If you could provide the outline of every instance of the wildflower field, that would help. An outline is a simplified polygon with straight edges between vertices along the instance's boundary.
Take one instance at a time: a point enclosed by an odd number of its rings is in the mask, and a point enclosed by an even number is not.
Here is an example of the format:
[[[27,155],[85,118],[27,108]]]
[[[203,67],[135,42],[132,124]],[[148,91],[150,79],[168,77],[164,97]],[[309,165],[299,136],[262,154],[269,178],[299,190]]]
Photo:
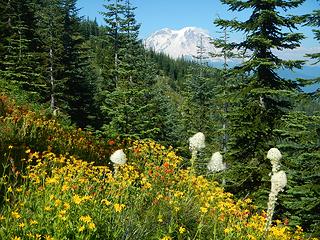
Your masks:
[[[45,120],[29,116],[34,114],[27,112],[24,116],[15,110],[10,113],[4,111],[0,119],[1,133],[5,137],[4,131],[12,132],[11,138],[1,138],[1,174],[0,183],[2,204],[0,210],[0,239],[18,240],[23,239],[54,239],[58,240],[69,239],[190,239],[304,239],[303,230],[298,226],[291,230],[285,223],[275,220],[267,233],[265,229],[267,218],[265,212],[258,212],[249,198],[237,200],[231,194],[226,192],[211,177],[199,175],[182,164],[184,160],[178,156],[173,148],[167,148],[151,140],[128,140],[124,152],[128,160],[115,171],[106,156],[122,144],[115,141],[104,143],[87,142],[92,138],[81,130],[65,130],[52,120]],[[26,127],[20,140],[13,132],[16,123]],[[57,140],[42,140],[43,147],[47,143],[47,150],[35,150],[36,146],[34,142],[45,137]],[[31,138],[31,131],[37,138]],[[93,156],[98,159],[94,162]]]

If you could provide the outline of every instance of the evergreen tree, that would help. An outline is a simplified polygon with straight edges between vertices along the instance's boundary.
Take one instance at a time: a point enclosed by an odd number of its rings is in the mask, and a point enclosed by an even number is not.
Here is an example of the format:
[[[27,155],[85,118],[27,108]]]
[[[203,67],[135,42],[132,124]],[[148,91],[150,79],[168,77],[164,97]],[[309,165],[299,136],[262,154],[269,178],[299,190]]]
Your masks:
[[[81,20],[78,16],[78,10],[76,6],[76,0],[62,0],[62,10],[64,14],[63,23],[64,22],[62,39],[63,49],[63,55],[61,58],[61,62],[63,66],[63,71],[61,75],[64,80],[64,91],[62,97],[66,103],[65,110],[70,116],[72,120],[78,124],[78,126],[83,127],[93,124],[92,120],[95,119],[93,110],[94,108],[94,102],[93,97],[95,93],[95,88],[94,79],[95,75],[92,68],[89,66],[88,48],[84,46],[84,39],[80,34],[80,22]]]
[[[213,39],[212,44],[219,49],[221,49],[221,53],[210,53],[211,57],[216,57],[223,58],[223,67],[221,71],[220,70],[221,77],[218,77],[219,80],[217,85],[215,95],[217,100],[214,104],[218,106],[217,110],[222,127],[221,131],[222,135],[221,140],[221,145],[220,149],[226,152],[227,150],[228,137],[227,130],[228,123],[227,119],[227,115],[230,110],[232,102],[231,104],[232,97],[237,91],[233,85],[235,81],[233,71],[229,68],[228,61],[231,60],[242,57],[239,53],[235,53],[232,48],[232,43],[229,42],[230,37],[229,36],[228,29],[225,27],[220,38]]]
[[[35,16],[32,0],[17,1],[13,0],[14,1],[4,1],[1,5],[1,15],[0,20],[1,28],[0,32],[1,38],[0,46],[1,50],[0,71],[1,79],[7,83],[7,86],[16,85],[34,95],[40,93],[44,83],[39,72],[39,60],[36,47],[36,39],[37,37],[34,30]]]
[[[203,36],[200,36],[200,39],[198,45],[196,46],[197,48],[197,54],[192,58],[196,59],[196,62],[200,62],[198,63],[202,66],[204,66],[206,65],[206,61],[209,57],[206,49],[203,44]],[[200,67],[200,77],[202,74],[201,68]]]
[[[314,35],[315,41],[316,39],[319,43],[320,41],[320,29],[319,31],[320,23],[320,9],[315,9],[311,14],[305,15],[306,19],[306,25],[313,26],[311,27],[315,27],[318,29],[313,29]],[[310,58],[312,60],[314,60],[313,64],[316,64],[320,62],[320,52],[316,53],[306,54],[306,56]],[[313,84],[320,83],[320,77],[317,77],[317,78],[310,80],[312,81],[307,81],[308,84]],[[316,92],[315,90],[315,94],[319,99],[320,95],[320,88],[318,88]]]
[[[162,76],[166,76],[171,78],[171,81],[168,83],[172,89],[178,92],[182,91],[183,87],[184,88],[186,76],[190,73],[190,68],[194,68],[198,63],[183,58],[175,59],[170,58],[169,56],[163,53],[157,53],[152,50],[148,50],[148,56],[155,62],[157,69],[157,74],[161,75]]]
[[[285,161],[288,173],[288,190],[281,197],[279,203],[278,213],[289,218],[289,225],[293,226],[298,225],[302,226],[309,236],[314,236],[316,237],[320,235],[320,218],[318,213],[320,210],[320,177],[319,173],[320,159],[320,140],[319,89],[313,93],[305,93],[297,108],[285,117],[279,131],[284,140],[280,146],[287,154]],[[311,14],[305,15],[307,25],[318,27],[320,26],[320,10],[314,10]],[[313,64],[319,63],[320,59],[320,53],[314,53],[305,55],[311,59]],[[303,85],[319,83],[319,76],[318,78],[309,80],[300,80]],[[315,39],[320,41],[320,31],[314,28]]]
[[[108,80],[111,81],[111,85],[116,86],[119,74],[118,71],[118,67],[120,56],[119,57],[120,48],[125,46],[121,42],[124,36],[124,27],[125,21],[123,18],[125,6],[123,3],[123,0],[115,0],[113,4],[110,2],[114,0],[108,0],[108,4],[104,6],[107,11],[101,13],[104,17],[106,24],[106,28],[108,40],[112,45],[111,49],[112,51],[113,63],[113,67],[111,73],[111,79]]]
[[[306,15],[306,24],[310,26],[319,28],[320,26],[320,9],[316,9],[310,14]],[[313,53],[311,54],[306,54],[307,57],[311,57],[310,58],[315,60],[317,62],[313,63],[315,64],[320,62],[320,53]],[[318,29],[313,29],[314,35],[315,35],[315,39],[320,42],[320,30]],[[318,1],[320,0],[316,0]]]
[[[85,40],[89,40],[92,36],[99,36],[99,30],[100,30],[96,19],[93,21],[88,18],[90,17],[88,17],[84,20],[82,19],[80,23],[80,32],[82,36]]]
[[[230,137],[228,154],[230,163],[228,189],[243,195],[257,191],[266,182],[269,171],[269,162],[265,159],[265,155],[269,148],[276,145],[276,134],[275,129],[291,105],[287,98],[296,92],[297,87],[295,83],[291,81],[283,79],[277,74],[276,70],[280,68],[301,68],[303,61],[285,60],[281,59],[273,53],[273,49],[283,50],[297,48],[304,35],[293,32],[297,24],[301,22],[301,18],[294,16],[284,16],[280,15],[279,9],[286,10],[297,7],[303,3],[303,0],[297,1],[257,0],[248,1],[230,0],[222,0],[222,3],[229,5],[229,10],[235,11],[252,10],[252,13],[248,20],[244,21],[218,19],[214,22],[222,28],[228,27],[231,29],[244,32],[246,35],[246,39],[239,43],[231,45],[232,49],[244,49],[251,54],[251,58],[235,69],[241,74],[247,74],[246,78],[238,84],[240,90],[238,96],[238,106],[230,117]],[[285,33],[283,29],[288,29],[292,32]]]
[[[25,23],[21,20],[20,3],[19,1],[4,1],[8,3],[2,3],[5,8],[2,13],[3,13],[1,21],[3,29],[2,34],[2,41],[3,57],[1,63],[2,66],[1,71],[1,79],[8,81],[11,85],[14,81],[18,81],[21,77],[25,78],[26,76],[19,73],[23,65],[19,69],[19,62],[21,63],[24,55],[27,50],[27,40],[24,35],[25,28]]]
[[[112,44],[110,51],[111,57],[108,61],[110,65],[105,69],[104,80],[100,97],[102,100],[102,110],[106,116],[104,128],[106,132],[116,135],[140,137],[153,137],[157,129],[155,125],[153,110],[154,108],[151,100],[153,96],[151,88],[154,83],[153,65],[149,63],[142,45],[138,38],[140,25],[135,22],[134,9],[129,1],[124,1],[116,0],[115,2],[105,6],[108,11],[104,14],[107,25],[106,28],[108,35],[107,41]]]
[[[40,37],[41,44],[43,52],[42,59],[43,57],[43,74],[45,78],[47,83],[48,95],[46,99],[50,102],[50,108],[55,114],[57,110],[65,107],[65,103],[62,98],[64,87],[65,82],[62,75],[63,67],[61,63],[61,59],[63,55],[63,44],[62,39],[64,26],[63,22],[64,14],[61,7],[62,5],[61,0],[45,0],[37,3],[37,32]]]
[[[176,147],[176,149],[181,150],[181,147],[185,147],[187,150],[188,139],[190,136],[186,133],[184,128],[183,123],[181,112],[181,108],[183,100],[182,96],[173,90],[170,85],[171,79],[165,76],[159,76],[154,88],[153,92],[154,96],[152,99],[154,110],[153,114],[155,117],[156,126],[159,130],[157,134],[154,139],[160,142],[164,145],[168,146],[170,145]]]
[[[207,145],[206,152],[202,152],[202,157],[199,157],[196,162],[196,166],[197,172],[202,173],[207,172],[207,158],[211,153],[219,148],[219,141],[217,132],[218,130],[218,116],[216,113],[216,106],[214,103],[216,100],[215,92],[218,82],[217,74],[218,70],[212,68],[207,66],[204,63],[200,65],[194,65],[194,67],[190,69],[190,74],[186,78],[184,91],[182,94],[184,98],[184,101],[181,108],[181,112],[184,130],[184,134],[188,135],[185,140],[188,144],[188,138],[198,132],[204,133]],[[199,55],[204,54],[200,47]]]
[[[284,140],[279,147],[286,153],[283,163],[288,175],[288,184],[286,192],[279,198],[279,205],[275,213],[283,218],[286,217],[289,221],[289,225],[293,227],[297,225],[302,226],[305,231],[315,236],[319,236],[320,232],[320,218],[318,213],[320,210],[320,167],[320,127],[320,115],[316,112],[308,115],[303,111],[293,111],[284,117],[279,132]],[[309,99],[310,103],[304,102],[305,105],[312,103]]]
[[[214,113],[214,107],[213,103],[214,97],[214,91],[216,83],[215,74],[215,70],[208,67],[202,66],[198,66],[190,69],[190,74],[187,78],[185,84],[185,89],[184,94],[185,100],[184,107],[185,107],[183,111],[186,113],[186,122],[185,126],[190,129],[186,129],[190,136],[197,132],[202,132],[206,135],[207,139],[212,141],[212,134],[209,134],[214,132],[213,128],[215,124],[213,119]]]

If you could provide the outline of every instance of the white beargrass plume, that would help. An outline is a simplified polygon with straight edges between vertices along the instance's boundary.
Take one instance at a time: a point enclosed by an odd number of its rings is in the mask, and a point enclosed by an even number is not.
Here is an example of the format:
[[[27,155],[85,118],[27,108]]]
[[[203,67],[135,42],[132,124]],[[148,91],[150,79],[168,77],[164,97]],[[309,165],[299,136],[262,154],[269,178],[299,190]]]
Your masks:
[[[287,183],[287,179],[286,174],[285,172],[281,170],[281,171],[274,173],[271,178],[271,192],[275,192],[273,193],[277,194],[283,190]]]
[[[267,158],[271,161],[272,167],[272,171],[273,173],[278,171],[280,168],[280,161],[282,157],[282,155],[280,151],[276,148],[271,148],[268,152],[267,154]]]
[[[119,166],[124,165],[126,163],[127,159],[125,154],[123,150],[121,149],[120,149],[116,151],[110,156],[111,163],[112,161],[114,168],[114,174],[116,175],[118,171]]]
[[[194,170],[194,164],[196,160],[198,151],[199,151],[204,148],[205,148],[205,135],[201,132],[196,133],[196,134],[189,138],[189,148],[192,154],[191,161],[191,168],[193,172]]]
[[[284,171],[278,171],[280,167],[280,160],[282,157],[281,153],[277,148],[273,148],[268,151],[268,153],[267,158],[270,159],[272,166],[272,173],[273,173],[271,177],[271,190],[269,194],[268,206],[267,213],[266,232],[268,231],[271,225],[274,212],[275,204],[277,200],[277,196],[279,192],[283,191],[287,183],[287,179],[286,174]]]
[[[210,161],[209,162],[207,166],[208,170],[212,172],[217,172],[222,171],[226,169],[226,165],[227,164],[223,163],[223,158],[220,152],[214,152],[212,156]]]
[[[202,149],[203,148],[205,148],[205,135],[201,132],[199,132],[197,133],[191,137],[189,139],[189,148],[191,152],[196,151],[194,150],[198,151]]]

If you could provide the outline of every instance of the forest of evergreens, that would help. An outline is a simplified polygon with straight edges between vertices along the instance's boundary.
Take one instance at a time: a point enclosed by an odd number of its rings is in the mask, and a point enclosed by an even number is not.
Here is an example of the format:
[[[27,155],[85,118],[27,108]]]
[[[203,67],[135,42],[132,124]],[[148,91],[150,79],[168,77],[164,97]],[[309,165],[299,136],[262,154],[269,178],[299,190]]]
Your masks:
[[[318,237],[320,233],[320,105],[319,88],[309,93],[302,91],[303,87],[319,83],[320,79],[284,79],[277,74],[279,69],[303,69],[304,64],[319,64],[320,53],[307,54],[308,61],[280,59],[273,50],[283,51],[298,48],[305,37],[297,29],[310,26],[314,29],[314,39],[320,43],[320,8],[303,16],[290,15],[290,9],[299,9],[304,0],[253,0],[249,1],[221,0],[235,14],[247,9],[252,12],[245,21],[217,19],[213,23],[225,32],[211,43],[222,49],[219,57],[224,57],[224,66],[220,69],[204,65],[200,54],[194,62],[181,59],[175,60],[164,54],[145,49],[139,34],[140,25],[135,19],[135,8],[129,0],[106,0],[102,13],[106,24],[99,26],[96,21],[80,16],[76,0],[0,0],[0,148],[1,176],[16,173],[6,166],[9,157],[16,161],[26,158],[25,151],[38,152],[51,151],[57,154],[73,154],[86,161],[111,166],[109,155],[119,147],[127,148],[138,163],[133,141],[152,141],[152,147],[161,144],[169,149],[174,148],[180,160],[182,169],[187,169],[191,165],[188,139],[197,132],[202,132],[206,138],[206,148],[198,153],[194,168],[196,175],[217,181],[226,192],[230,192],[239,200],[251,199],[260,213],[266,209],[270,187],[271,163],[265,156],[270,148],[278,148],[283,156],[281,167],[287,174],[288,182],[284,191],[279,194],[274,216],[293,228],[300,225],[308,236]],[[220,151],[227,168],[222,171],[208,172],[207,164],[213,152]],[[228,34],[231,30],[245,36],[243,42],[232,42]],[[240,57],[242,62],[234,68],[228,67],[228,59]],[[0,181],[2,204],[10,201],[2,192],[9,189]],[[125,239],[120,233],[107,239]],[[0,236],[4,237],[6,227],[0,227]],[[0,211],[0,224],[2,214],[7,210],[4,206]],[[16,185],[24,181],[15,177]],[[82,239],[77,238],[66,235],[66,239]],[[221,234],[228,234],[221,226]],[[157,156],[163,153],[151,152]],[[288,13],[281,14],[281,9]]]

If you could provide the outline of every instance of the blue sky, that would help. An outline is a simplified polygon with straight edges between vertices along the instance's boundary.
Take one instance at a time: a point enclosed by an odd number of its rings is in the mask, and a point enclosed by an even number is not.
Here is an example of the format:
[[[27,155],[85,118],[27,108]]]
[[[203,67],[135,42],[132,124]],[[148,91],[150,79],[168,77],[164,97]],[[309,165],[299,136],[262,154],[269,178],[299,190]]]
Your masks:
[[[245,19],[249,16],[249,12],[240,13],[227,11],[227,6],[221,4],[219,0],[132,0],[132,4],[137,7],[136,12],[136,18],[138,22],[142,24],[140,30],[140,37],[145,38],[157,30],[167,27],[174,29],[179,29],[188,26],[193,26],[202,28],[208,30],[211,36],[217,36],[218,28],[213,25],[213,20],[218,17],[230,19],[236,17],[241,20]],[[103,4],[107,4],[107,1],[101,0],[78,0],[78,7],[81,8],[80,15],[86,15],[93,19],[96,17],[99,24],[104,24],[103,17],[98,13],[104,10]],[[307,0],[302,6],[297,9],[287,12],[291,14],[304,14],[320,8],[320,1],[314,0]],[[308,38],[303,41],[303,46],[308,46],[308,48],[317,48],[319,44],[313,40],[313,36],[310,28],[302,28],[298,30],[304,32]],[[234,35],[235,39],[238,35]],[[239,33],[238,36],[240,38]]]

